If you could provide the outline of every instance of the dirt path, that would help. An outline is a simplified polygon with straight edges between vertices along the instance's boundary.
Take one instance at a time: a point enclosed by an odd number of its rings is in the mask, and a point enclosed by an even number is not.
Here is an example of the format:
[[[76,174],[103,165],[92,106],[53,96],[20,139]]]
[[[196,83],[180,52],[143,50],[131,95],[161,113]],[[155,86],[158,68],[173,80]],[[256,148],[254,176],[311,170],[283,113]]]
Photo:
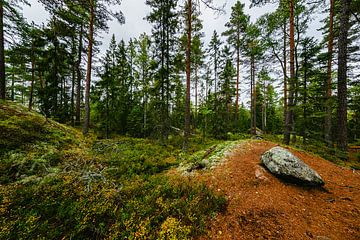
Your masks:
[[[289,184],[279,180],[259,166],[259,161],[261,154],[277,144],[263,141],[250,141],[242,144],[228,159],[225,163],[207,174],[198,175],[199,180],[204,180],[206,184],[217,191],[222,192],[227,196],[229,205],[226,212],[217,216],[210,225],[208,235],[199,239],[233,239],[238,240],[247,239],[360,239],[360,171],[354,172],[348,169],[344,169],[318,157],[306,153],[290,150],[297,156],[320,174],[327,183],[323,190]]]

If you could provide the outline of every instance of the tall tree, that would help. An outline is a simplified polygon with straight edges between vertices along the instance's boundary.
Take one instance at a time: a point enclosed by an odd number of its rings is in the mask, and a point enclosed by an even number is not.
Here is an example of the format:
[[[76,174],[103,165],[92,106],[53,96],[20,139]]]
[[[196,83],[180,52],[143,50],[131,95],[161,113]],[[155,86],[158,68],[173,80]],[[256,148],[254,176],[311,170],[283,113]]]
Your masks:
[[[284,142],[286,145],[290,144],[290,135],[292,130],[294,118],[294,114],[295,87],[296,83],[295,68],[295,39],[294,35],[295,29],[294,21],[295,17],[294,12],[294,0],[290,0],[289,8],[290,16],[290,25],[289,23],[290,33],[290,67],[289,91],[288,100],[288,109],[286,109],[287,112],[285,121]]]
[[[257,96],[256,85],[257,87],[256,80],[256,64],[260,57],[261,57],[262,51],[261,44],[259,40],[260,33],[260,29],[254,24],[249,24],[246,31],[246,49],[245,51],[250,60],[250,85],[251,107],[251,131],[254,136],[256,133],[256,122],[257,124],[256,115],[257,115],[256,110],[256,100]]]
[[[220,63],[219,62],[220,57],[218,56],[221,54],[219,54],[221,47],[222,43],[218,34],[216,30],[214,30],[213,34],[210,41],[208,48],[209,58],[211,62],[212,69],[213,79],[213,83],[208,85],[213,85],[214,87],[214,92],[216,96],[216,94],[218,85],[219,67]],[[212,89],[209,89],[209,93],[211,90]]]
[[[341,0],[340,28],[340,32],[338,42],[338,104],[338,123],[337,127],[338,131],[338,148],[342,150],[347,150],[347,146],[348,142],[347,137],[347,76],[347,69],[348,47],[348,35],[350,26],[349,24],[350,12],[350,8],[351,0]]]
[[[174,63],[175,56],[174,52],[176,45],[176,34],[178,27],[178,14],[176,11],[177,1],[163,0],[165,1],[155,0],[147,0],[145,3],[151,7],[151,12],[147,17],[148,21],[154,25],[152,30],[154,41],[156,67],[157,72],[156,73],[157,80],[155,84],[155,91],[157,91],[157,106],[156,111],[158,111],[158,124],[160,131],[162,141],[166,140],[170,130],[171,125],[170,118],[170,103],[173,83],[171,81],[173,77],[171,73]]]
[[[186,104],[185,111],[185,118],[184,139],[184,145],[183,147],[186,151],[188,147],[188,141],[190,134],[190,86],[191,82],[190,78],[191,70],[191,64],[190,60],[191,56],[191,41],[192,35],[191,37],[192,29],[192,0],[188,0],[187,5],[188,5],[187,14],[187,39],[186,60],[186,99],[185,106]]]
[[[89,17],[88,41],[87,58],[88,56],[87,65],[86,75],[85,96],[85,113],[83,129],[83,134],[85,135],[89,132],[90,118],[90,91],[92,71],[93,43],[94,45],[94,27],[96,23],[102,25],[102,29],[107,29],[106,22],[112,17],[116,18],[120,23],[124,23],[124,18],[121,12],[117,12],[113,13],[109,8],[108,10],[108,5],[120,5],[122,0],[103,0],[101,1],[89,0],[89,11],[88,15]]]
[[[6,99],[6,82],[5,75],[6,77],[5,70],[5,34],[8,33],[10,34],[15,32],[22,27],[24,21],[21,14],[18,12],[19,7],[19,3],[30,5],[26,0],[15,0],[10,2],[6,0],[1,0],[0,3],[0,99]],[[12,27],[5,28],[6,25]],[[17,30],[12,30],[12,28]]]
[[[6,89],[5,70],[5,57],[4,38],[4,20],[3,22],[4,14],[4,4],[3,0],[1,0],[0,3],[0,99],[5,99],[6,97]]]
[[[326,104],[325,102],[326,111],[324,129],[325,141],[329,147],[330,146],[332,145],[331,129],[332,127],[332,103],[331,99],[332,93],[332,71],[333,49],[333,39],[334,35],[333,31],[334,21],[334,8],[335,0],[330,0],[329,15],[329,24],[328,45],[328,53],[327,76],[326,89],[327,87],[326,96]]]
[[[83,133],[84,135],[88,134],[90,122],[90,92],[91,78],[92,66],[93,44],[94,32],[95,10],[95,1],[93,0],[89,0],[90,7],[89,18],[89,27],[88,38],[87,63],[86,77],[85,96],[85,113],[83,129]]]
[[[238,124],[239,98],[239,91],[240,69],[240,62],[241,40],[241,36],[245,31],[247,27],[249,21],[249,17],[244,12],[244,8],[245,4],[243,4],[238,0],[232,8],[232,10],[229,22],[224,25],[228,28],[223,34],[228,37],[228,41],[233,47],[236,53],[236,67],[237,71],[236,82],[236,89],[235,112],[235,126],[239,125]]]

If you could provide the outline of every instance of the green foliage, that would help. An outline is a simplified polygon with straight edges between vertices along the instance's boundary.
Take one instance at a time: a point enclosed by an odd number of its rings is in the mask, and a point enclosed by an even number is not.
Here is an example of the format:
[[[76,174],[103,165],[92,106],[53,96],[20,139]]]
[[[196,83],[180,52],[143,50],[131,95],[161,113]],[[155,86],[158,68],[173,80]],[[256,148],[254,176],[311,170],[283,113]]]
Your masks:
[[[91,189],[87,190],[86,183],[79,181],[79,176],[72,174],[60,174],[56,176],[50,176],[38,182],[18,185],[16,189],[8,188],[1,188],[1,239],[13,239],[38,237],[50,239],[66,238],[85,239],[83,238],[100,239],[106,238],[113,239],[139,238],[158,239],[165,236],[172,239],[183,239],[198,235],[204,231],[207,218],[217,212],[222,210],[225,205],[225,198],[213,195],[205,186],[177,179],[170,179],[166,177],[152,177],[146,180],[140,178],[121,183],[98,180],[91,183]]]
[[[78,133],[72,129],[59,124],[38,114],[29,112],[19,105],[9,103],[5,103],[0,106],[0,170],[2,173],[0,179],[0,183],[16,181],[34,175],[51,173],[63,159],[64,151],[72,145],[79,143],[78,138]]]
[[[110,140],[95,140],[91,138],[86,141],[77,131],[46,119],[37,114],[29,113],[19,106],[1,105],[1,123],[6,126],[9,134],[26,132],[24,139],[31,139],[23,144],[7,143],[13,150],[4,151],[1,157],[0,214],[0,239],[153,239],[190,239],[203,233],[206,229],[206,222],[226,207],[225,197],[214,193],[202,184],[179,176],[170,169],[185,159],[190,159],[193,153],[206,149],[216,142],[212,141],[205,142],[199,138],[191,138],[191,147],[186,154],[181,152],[182,137],[176,136],[169,137],[168,145],[161,145],[153,140],[120,137]],[[29,130],[31,126],[38,124],[41,132],[39,136]],[[6,119],[17,117],[10,128]]]

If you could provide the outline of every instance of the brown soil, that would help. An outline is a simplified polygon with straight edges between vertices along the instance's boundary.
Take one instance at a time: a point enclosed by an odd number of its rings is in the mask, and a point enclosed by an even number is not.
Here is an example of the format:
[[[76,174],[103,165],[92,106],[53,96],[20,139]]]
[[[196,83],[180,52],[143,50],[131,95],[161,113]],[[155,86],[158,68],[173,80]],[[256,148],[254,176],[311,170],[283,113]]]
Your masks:
[[[198,175],[199,180],[205,181],[207,185],[219,192],[224,193],[228,200],[228,206],[225,212],[215,217],[210,224],[208,234],[199,239],[322,239],[360,239],[360,172],[339,167],[319,157],[291,149],[292,152],[320,174],[326,182],[324,188],[312,188],[284,182],[275,177],[260,166],[260,155],[277,144],[264,141],[250,141],[242,144],[224,163],[208,173]]]

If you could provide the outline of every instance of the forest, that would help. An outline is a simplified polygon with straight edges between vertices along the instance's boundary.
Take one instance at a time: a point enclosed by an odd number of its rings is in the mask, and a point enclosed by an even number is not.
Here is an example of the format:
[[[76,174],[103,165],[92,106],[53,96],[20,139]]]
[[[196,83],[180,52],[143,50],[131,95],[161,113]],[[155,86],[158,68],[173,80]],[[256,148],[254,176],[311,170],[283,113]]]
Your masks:
[[[143,17],[151,26],[151,33],[143,33],[126,41],[113,36],[103,52],[103,35],[109,32],[109,21],[126,26],[127,13],[122,11],[122,4],[129,0],[38,0],[50,17],[42,24],[31,23],[23,14],[24,7],[31,7],[35,0],[0,0],[0,239],[264,239],[288,239],[291,235],[298,239],[321,239],[341,239],[359,239],[360,193],[359,173],[360,163],[360,0],[252,0],[246,1],[180,0],[144,0],[140,2],[151,10]],[[289,196],[305,193],[304,209],[312,198],[312,221],[319,220],[329,223],[327,233],[314,225],[300,233],[305,220],[294,230],[287,225],[292,215],[284,217],[276,207],[247,209],[251,203],[243,203],[244,211],[232,204],[232,191],[238,191],[251,199],[261,190],[278,192],[282,182],[276,182],[255,165],[231,165],[235,155],[247,161],[258,161],[263,152],[276,145],[289,149],[324,176],[328,188],[323,191],[287,185]],[[228,180],[222,181],[228,166],[256,173],[256,182],[243,189],[235,189]],[[220,29],[213,29],[212,36],[204,36],[204,8],[219,19],[227,17],[227,23]],[[333,204],[329,211],[338,213],[338,220],[331,220],[315,208],[319,204]],[[276,7],[256,19],[248,14],[248,7],[259,11],[270,4]],[[237,220],[233,231],[220,221],[230,221],[227,214],[232,208]],[[229,158],[229,165],[223,165],[223,158]],[[270,181],[275,189],[265,188]],[[333,228],[337,222],[343,222],[339,228]],[[225,11],[227,5],[231,5],[230,12]],[[248,175],[237,176],[240,180]]]

